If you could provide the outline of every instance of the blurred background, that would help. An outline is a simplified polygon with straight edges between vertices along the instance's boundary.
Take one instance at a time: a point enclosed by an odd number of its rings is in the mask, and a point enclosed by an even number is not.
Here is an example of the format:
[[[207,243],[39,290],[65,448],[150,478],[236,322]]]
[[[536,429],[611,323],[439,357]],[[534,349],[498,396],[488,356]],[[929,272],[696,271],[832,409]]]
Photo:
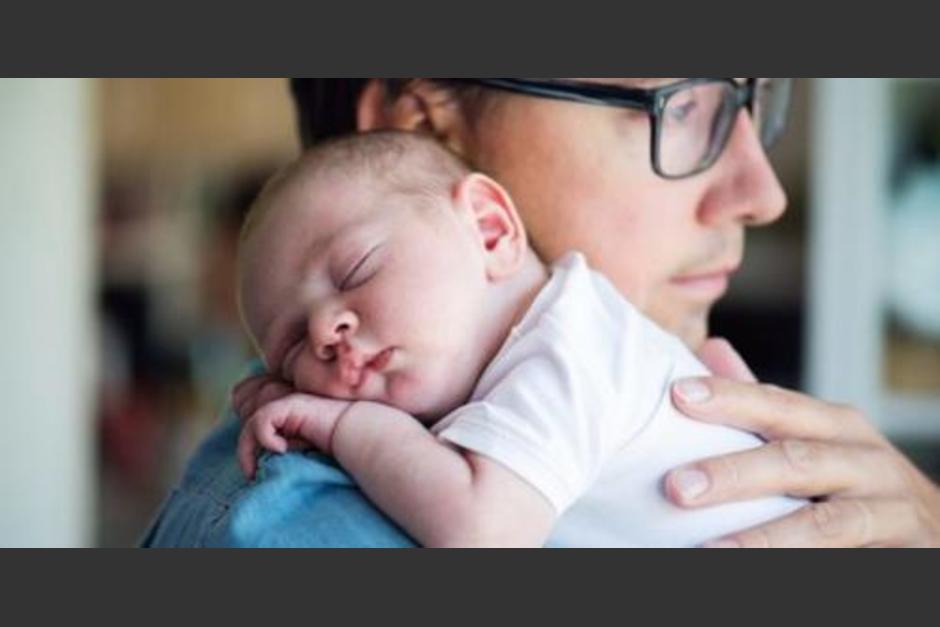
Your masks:
[[[265,178],[299,150],[286,79],[1,79],[0,90],[0,241],[6,262],[1,265],[0,396],[5,402],[0,428],[0,546],[133,546],[179,476],[185,461],[220,415],[231,384],[241,376],[250,353],[235,311],[233,285],[234,248],[242,216]],[[940,478],[940,79],[797,79],[788,133],[771,155],[790,198],[790,210],[779,223],[750,235],[746,264],[713,317],[714,332],[732,340],[762,379],[859,406],[926,471]]]

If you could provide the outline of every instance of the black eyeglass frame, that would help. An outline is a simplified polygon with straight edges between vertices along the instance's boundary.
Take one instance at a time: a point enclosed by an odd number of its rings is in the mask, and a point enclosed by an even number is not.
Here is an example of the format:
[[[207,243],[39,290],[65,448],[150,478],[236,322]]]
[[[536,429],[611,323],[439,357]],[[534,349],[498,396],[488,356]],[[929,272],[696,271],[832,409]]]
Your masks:
[[[650,152],[652,168],[657,175],[667,180],[677,180],[692,177],[712,167],[723,153],[731,136],[731,132],[726,133],[721,145],[710,151],[707,159],[692,171],[678,175],[670,175],[662,170],[660,159],[660,142],[662,131],[662,117],[669,100],[675,93],[696,85],[717,83],[726,84],[731,88],[734,97],[733,114],[745,106],[753,119],[755,98],[759,78],[749,78],[743,84],[732,78],[690,78],[651,89],[635,88],[611,85],[559,80],[516,78],[450,78],[446,81],[499,89],[520,94],[595,105],[619,107],[643,110],[648,114],[651,125],[651,143]],[[780,131],[762,144],[765,150],[770,148],[782,134],[783,124]]]

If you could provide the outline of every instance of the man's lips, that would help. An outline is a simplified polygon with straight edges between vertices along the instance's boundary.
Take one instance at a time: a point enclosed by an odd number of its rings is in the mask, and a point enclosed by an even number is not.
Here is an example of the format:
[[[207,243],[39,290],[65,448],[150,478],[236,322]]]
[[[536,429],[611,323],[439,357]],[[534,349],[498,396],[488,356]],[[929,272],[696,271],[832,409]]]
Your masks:
[[[727,291],[732,276],[737,270],[737,265],[729,266],[720,269],[689,273],[672,278],[670,283],[688,293],[703,299],[718,299]]]

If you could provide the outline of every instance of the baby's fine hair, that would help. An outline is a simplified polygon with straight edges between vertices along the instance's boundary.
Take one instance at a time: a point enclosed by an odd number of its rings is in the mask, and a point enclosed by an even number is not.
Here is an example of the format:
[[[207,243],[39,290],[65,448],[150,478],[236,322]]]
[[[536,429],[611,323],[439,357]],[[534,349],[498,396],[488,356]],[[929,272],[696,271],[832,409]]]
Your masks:
[[[304,152],[302,156],[284,168],[267,183],[246,217],[240,239],[245,239],[268,212],[271,197],[278,191],[299,177],[330,178],[338,176],[352,178],[364,176],[376,185],[384,186],[388,192],[415,196],[416,200],[436,200],[449,197],[455,185],[473,171],[460,158],[431,136],[416,132],[382,130],[345,135],[320,142]]]

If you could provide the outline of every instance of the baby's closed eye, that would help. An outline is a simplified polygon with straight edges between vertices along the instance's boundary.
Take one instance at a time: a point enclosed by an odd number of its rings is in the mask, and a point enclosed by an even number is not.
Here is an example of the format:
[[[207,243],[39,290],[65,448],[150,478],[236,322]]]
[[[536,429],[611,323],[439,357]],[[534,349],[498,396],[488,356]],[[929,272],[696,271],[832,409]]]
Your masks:
[[[348,291],[359,287],[368,281],[377,274],[381,266],[381,251],[384,245],[380,244],[372,247],[359,258],[345,275],[339,286],[340,291]]]

